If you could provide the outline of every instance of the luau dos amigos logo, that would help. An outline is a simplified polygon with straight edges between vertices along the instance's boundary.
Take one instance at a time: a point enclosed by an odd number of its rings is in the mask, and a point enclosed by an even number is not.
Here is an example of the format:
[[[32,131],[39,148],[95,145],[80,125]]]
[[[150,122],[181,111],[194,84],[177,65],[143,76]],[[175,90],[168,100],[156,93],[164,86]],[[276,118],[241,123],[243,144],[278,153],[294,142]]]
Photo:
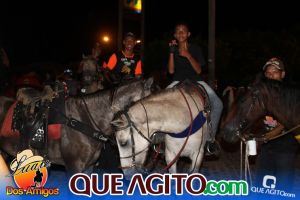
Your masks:
[[[45,161],[42,156],[34,156],[31,150],[27,149],[17,154],[16,158],[11,162],[10,167],[12,172],[11,176],[12,176],[17,187],[17,188],[10,186],[6,186],[6,195],[42,195],[46,197],[50,195],[59,195],[59,188],[44,188],[47,181],[48,176],[48,172],[47,167],[51,166],[49,161]]]

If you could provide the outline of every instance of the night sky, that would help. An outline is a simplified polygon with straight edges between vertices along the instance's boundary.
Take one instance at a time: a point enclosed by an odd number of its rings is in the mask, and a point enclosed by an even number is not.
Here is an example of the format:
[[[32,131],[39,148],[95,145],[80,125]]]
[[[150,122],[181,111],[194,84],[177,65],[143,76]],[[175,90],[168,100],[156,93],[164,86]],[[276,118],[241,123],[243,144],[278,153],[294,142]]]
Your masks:
[[[109,50],[114,50],[116,46],[118,11],[118,5],[117,0],[102,1],[90,2],[85,1],[77,4],[71,4],[47,3],[43,2],[38,4],[20,3],[2,3],[0,10],[0,40],[7,51],[12,64],[17,65],[26,64],[34,62],[52,61],[64,63],[73,60],[78,60],[82,53],[88,53],[91,47],[103,32],[112,35],[112,41]],[[280,31],[299,24],[299,15],[297,10],[296,1],[280,1],[280,2],[256,0],[229,0],[227,1],[216,1],[217,22],[216,31],[217,36],[228,30],[244,30],[256,28],[262,30]],[[172,30],[175,22],[179,20],[184,20],[189,23],[193,35],[201,35],[207,38],[208,16],[208,0],[200,1],[147,0],[146,4],[145,23],[146,44],[154,40],[163,38],[164,35],[169,34]],[[127,30],[126,23],[124,29]]]

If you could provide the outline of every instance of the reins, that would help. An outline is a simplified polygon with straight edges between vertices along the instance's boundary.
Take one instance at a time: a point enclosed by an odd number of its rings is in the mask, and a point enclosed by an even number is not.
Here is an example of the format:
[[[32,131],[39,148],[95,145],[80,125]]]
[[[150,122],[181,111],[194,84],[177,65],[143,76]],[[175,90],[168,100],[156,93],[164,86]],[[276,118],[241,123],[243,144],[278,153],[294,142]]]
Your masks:
[[[281,131],[280,134],[275,133],[277,132],[274,133],[271,131],[261,137],[255,137],[256,142],[257,141],[268,142],[268,141],[276,139],[287,134],[292,132],[297,129],[300,128],[300,124],[297,125],[286,131]]]
[[[88,107],[84,98],[81,98],[84,104],[86,110],[90,119],[91,119],[91,121],[96,127],[99,131],[100,132],[102,132],[101,129],[97,124],[92,116]]]
[[[142,106],[145,112],[147,120],[147,130],[148,138],[137,128],[135,124],[130,118],[127,112],[123,112],[128,122],[128,125],[124,127],[117,129],[119,130],[123,130],[127,128],[130,128],[130,136],[132,143],[131,151],[132,154],[128,156],[123,156],[119,158],[122,159],[126,159],[131,158],[132,160],[132,165],[130,166],[121,167],[121,169],[126,169],[134,167],[136,167],[135,158],[135,156],[140,154],[148,149],[149,146],[148,146],[142,150],[138,151],[140,152],[135,153],[135,143],[133,135],[133,129],[135,129],[139,135],[145,139],[149,144],[149,145],[153,145],[153,143],[150,139],[149,124],[148,118],[147,111],[141,100],[140,103]],[[192,132],[193,124],[193,117],[191,108],[186,97],[183,92],[179,87],[178,89],[179,91],[183,97],[187,105],[189,112],[191,121],[190,122],[190,127],[184,143],[179,151],[172,161],[166,166],[162,169],[164,170],[168,170],[179,158],[187,143],[190,136]],[[202,97],[201,100],[203,100]]]
[[[191,135],[193,124],[193,118],[191,109],[186,97],[180,88],[178,89],[184,98],[185,101],[188,107],[189,112],[191,121],[190,124],[190,126],[188,134],[186,139],[184,143],[179,151],[172,161],[165,167],[164,166],[163,170],[168,170],[179,158],[182,152],[186,145],[190,135]]]

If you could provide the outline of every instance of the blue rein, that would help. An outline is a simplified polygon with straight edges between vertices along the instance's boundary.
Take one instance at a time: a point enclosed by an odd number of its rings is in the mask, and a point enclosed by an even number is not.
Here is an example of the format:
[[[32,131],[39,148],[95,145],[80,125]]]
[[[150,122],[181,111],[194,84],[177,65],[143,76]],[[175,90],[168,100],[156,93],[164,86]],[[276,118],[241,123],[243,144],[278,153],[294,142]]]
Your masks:
[[[199,113],[193,121],[192,127],[192,131],[190,135],[191,135],[198,131],[203,125],[206,121],[206,117],[203,115],[203,111]],[[190,126],[186,128],[186,129],[179,133],[166,133],[170,136],[176,138],[183,138],[187,137],[190,130]]]

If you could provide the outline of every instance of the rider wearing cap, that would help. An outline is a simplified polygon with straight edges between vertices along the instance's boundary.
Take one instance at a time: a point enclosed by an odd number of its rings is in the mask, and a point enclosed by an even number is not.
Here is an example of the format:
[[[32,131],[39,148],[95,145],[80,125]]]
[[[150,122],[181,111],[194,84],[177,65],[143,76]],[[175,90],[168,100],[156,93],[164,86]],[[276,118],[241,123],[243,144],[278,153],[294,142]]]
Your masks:
[[[124,47],[122,51],[119,51],[111,55],[111,56],[106,66],[108,68],[114,72],[118,77],[119,75],[118,79],[128,79],[143,75],[142,74],[142,69],[140,57],[134,53],[134,48],[136,44],[136,40],[135,35],[131,32],[129,32],[125,34],[123,41],[123,45]]]
[[[279,187],[281,186],[286,187],[286,184],[292,184],[294,176],[297,151],[299,145],[294,137],[293,133],[290,133],[269,141],[261,146],[261,152],[258,158],[258,162],[257,171],[258,175],[257,180],[259,185],[263,183],[263,178],[267,175],[276,176]],[[263,71],[266,78],[279,81],[283,81],[285,77],[286,73],[284,64],[280,59],[276,58],[272,58],[267,61],[263,67]],[[264,120],[265,128],[267,132],[271,131],[274,133],[279,133],[284,130],[284,126],[279,122],[271,116],[266,116]]]

